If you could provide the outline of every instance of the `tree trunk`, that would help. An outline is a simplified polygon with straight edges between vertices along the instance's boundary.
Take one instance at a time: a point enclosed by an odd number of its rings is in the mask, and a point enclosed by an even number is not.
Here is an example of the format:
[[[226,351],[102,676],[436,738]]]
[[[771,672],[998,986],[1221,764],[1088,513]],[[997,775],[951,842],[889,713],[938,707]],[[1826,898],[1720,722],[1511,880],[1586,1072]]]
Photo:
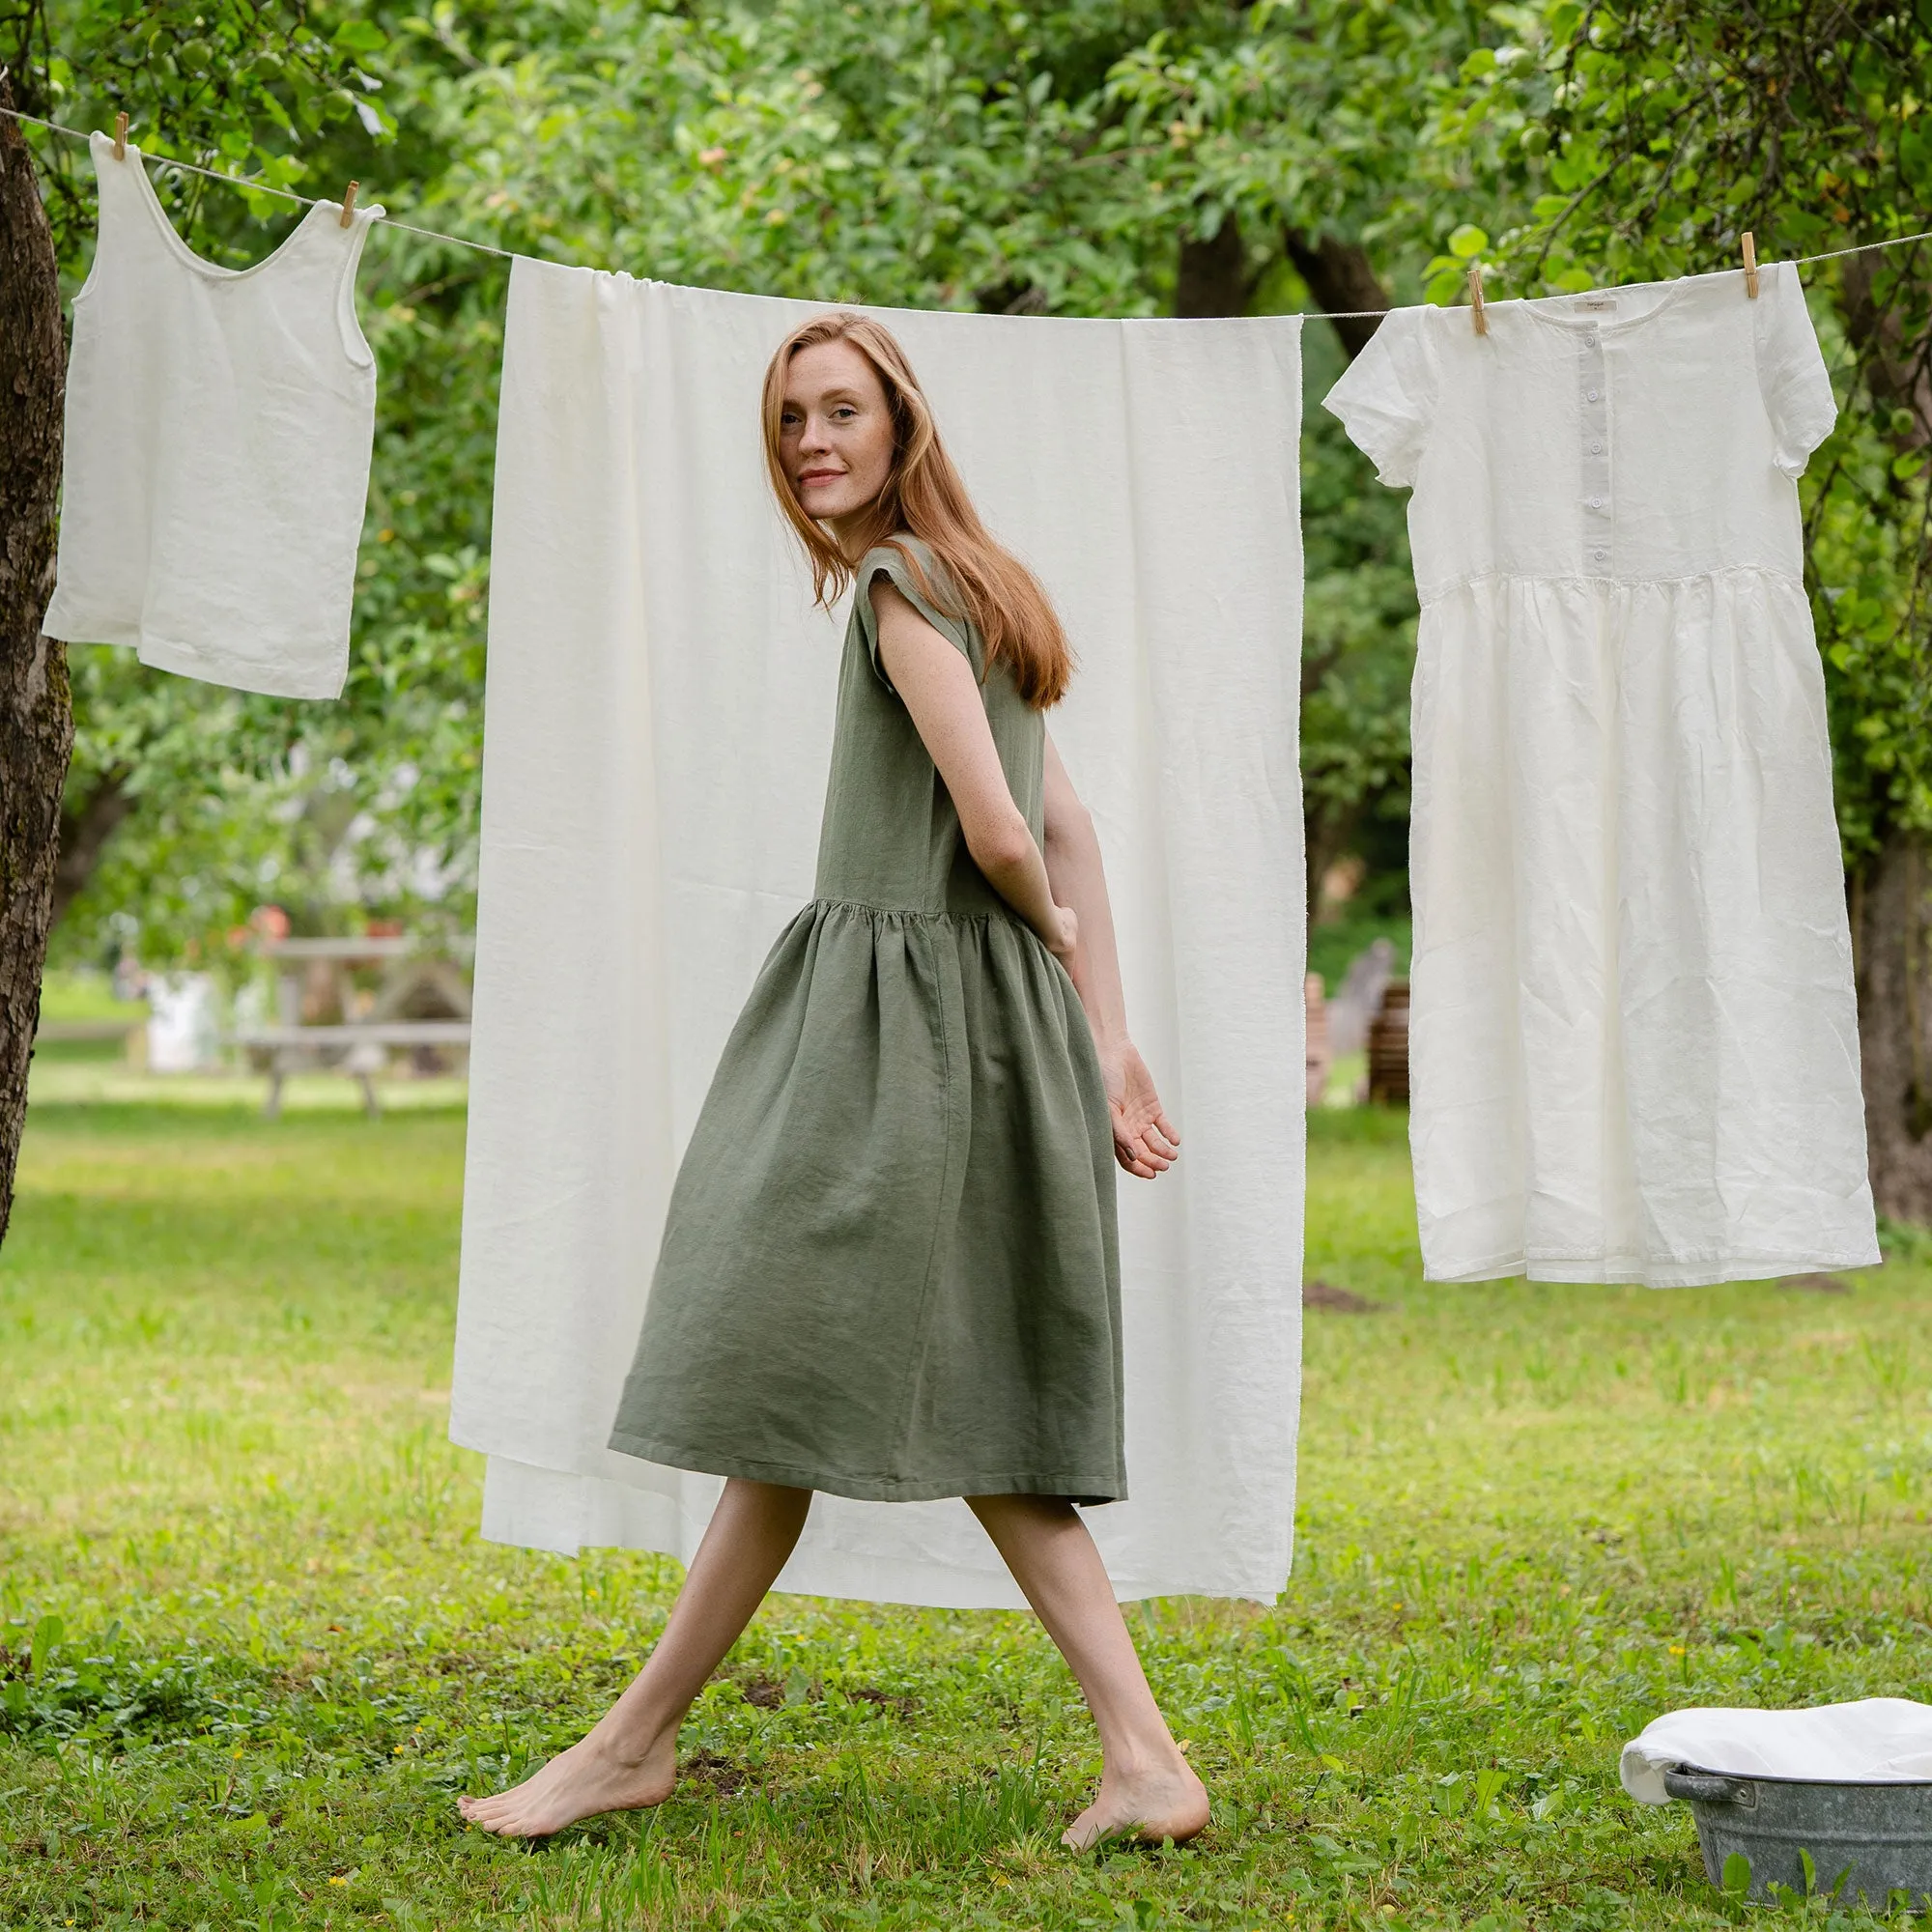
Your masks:
[[[1175,312],[1179,318],[1231,317],[1244,314],[1254,287],[1248,271],[1245,249],[1236,218],[1229,213],[1209,240],[1185,240],[1180,244],[1177,273]]]
[[[1851,892],[1860,1035],[1870,1177],[1879,1212],[1889,1219],[1932,1224],[1932,841],[1896,832],[1853,878]]]
[[[63,790],[72,741],[71,708],[64,645],[42,635],[40,626],[53,580],[62,441],[65,351],[56,257],[29,153],[13,119],[0,116],[0,1238],[10,1219],[49,924]],[[11,105],[11,92],[0,74],[0,105]]]
[[[1353,360],[1379,326],[1379,316],[1390,307],[1390,298],[1363,248],[1329,236],[1311,245],[1299,232],[1289,229],[1284,236],[1284,249],[1308,287],[1321,310],[1338,312],[1340,318],[1332,323],[1348,359]],[[1348,313],[1365,310],[1377,312],[1366,317]]]
[[[58,844],[58,858],[52,885],[49,929],[57,925],[95,869],[108,839],[134,808],[134,799],[128,789],[128,773],[116,771],[101,776],[76,798],[71,789],[63,803]]]
[[[1932,841],[1891,828],[1875,858],[1865,861],[1850,881],[1861,1062],[1871,1183],[1878,1211],[1889,1219],[1932,1224]],[[1890,440],[1905,448],[1923,447],[1932,438],[1932,376],[1925,367],[1922,339],[1916,348],[1907,338],[1899,291],[1881,289],[1876,256],[1848,257],[1843,270],[1843,313],[1862,376],[1878,411],[1910,410],[1917,427]]]

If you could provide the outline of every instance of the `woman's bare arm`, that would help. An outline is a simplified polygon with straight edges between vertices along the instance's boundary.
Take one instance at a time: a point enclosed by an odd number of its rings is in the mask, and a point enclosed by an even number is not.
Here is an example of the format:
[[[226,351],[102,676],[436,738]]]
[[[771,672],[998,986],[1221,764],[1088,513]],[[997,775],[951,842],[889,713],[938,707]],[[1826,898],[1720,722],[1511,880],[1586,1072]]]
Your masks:
[[[1079,925],[1073,955],[1065,963],[1087,1012],[1097,1045],[1103,1050],[1129,1039],[1117,949],[1098,841],[1091,816],[1075,792],[1049,733],[1046,738],[1044,759],[1044,855],[1050,886],[1057,900],[1074,911]]]
[[[1165,1170],[1179,1154],[1179,1141],[1127,1029],[1115,936],[1097,838],[1049,737],[1045,744],[1044,854],[1011,795],[971,665],[889,581],[874,580],[872,591],[881,659],[952,799],[969,851],[981,871],[1066,967],[1093,1029],[1109,1096],[1117,1161],[1129,1173],[1149,1179]]]
[[[1066,908],[1055,901],[1044,861],[1026,819],[1012,798],[984,710],[983,698],[971,665],[888,579],[874,579],[871,595],[878,625],[880,656],[952,800],[970,855],[990,883],[1063,961],[1076,944],[1076,921]]]
[[[1053,896],[1076,915],[1075,945],[1064,961],[1090,1019],[1108,1089],[1117,1158],[1124,1170],[1149,1179],[1165,1170],[1179,1154],[1179,1139],[1159,1101],[1152,1080],[1128,1034],[1117,945],[1098,840],[1091,817],[1078,797],[1049,734],[1045,741],[1044,858]]]

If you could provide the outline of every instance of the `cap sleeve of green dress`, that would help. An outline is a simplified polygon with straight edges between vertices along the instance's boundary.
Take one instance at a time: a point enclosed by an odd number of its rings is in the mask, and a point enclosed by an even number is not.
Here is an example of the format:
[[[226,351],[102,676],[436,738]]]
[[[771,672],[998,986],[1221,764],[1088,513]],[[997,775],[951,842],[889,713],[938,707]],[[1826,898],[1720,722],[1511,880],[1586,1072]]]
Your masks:
[[[913,537],[897,537],[867,552],[857,567],[855,611],[873,671],[889,691],[894,689],[880,654],[877,619],[872,601],[872,587],[877,577],[886,576],[930,624],[967,658],[977,677],[984,678],[983,648],[978,633],[963,613],[965,608],[946,568],[923,542]]]

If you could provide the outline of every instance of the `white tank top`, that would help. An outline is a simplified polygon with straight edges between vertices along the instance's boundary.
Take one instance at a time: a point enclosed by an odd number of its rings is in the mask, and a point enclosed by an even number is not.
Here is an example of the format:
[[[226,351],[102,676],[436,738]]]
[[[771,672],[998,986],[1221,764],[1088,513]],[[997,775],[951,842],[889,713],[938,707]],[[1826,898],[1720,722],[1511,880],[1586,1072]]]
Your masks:
[[[55,592],[43,628],[56,639],[131,645],[146,665],[244,690],[295,697],[336,697],[346,675],[352,598],[373,438],[376,370],[355,314],[354,272],[376,208],[358,210],[345,231],[338,207],[317,205],[270,257],[239,271],[198,258],[171,227],[134,146],[118,161],[110,138],[97,131],[90,140],[99,183],[99,234],[94,267],[73,303],[73,336],[66,396],[63,508]]]

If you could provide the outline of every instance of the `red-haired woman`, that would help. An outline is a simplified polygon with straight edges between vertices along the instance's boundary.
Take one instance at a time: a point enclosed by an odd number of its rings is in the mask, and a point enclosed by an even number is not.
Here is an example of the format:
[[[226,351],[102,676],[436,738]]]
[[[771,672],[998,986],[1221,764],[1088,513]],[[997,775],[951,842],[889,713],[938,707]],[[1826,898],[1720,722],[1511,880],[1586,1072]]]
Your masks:
[[[470,1821],[507,1836],[541,1836],[595,1812],[661,1803],[673,1789],[680,1721],[787,1561],[816,1491],[877,1501],[965,1497],[1074,1672],[1097,1724],[1105,1760],[1099,1793],[1065,1834],[1079,1848],[1118,1832],[1184,1840],[1208,1822],[1208,1799],[1157,1711],[1094,1542],[1074,1508],[1125,1495],[1113,1164],[1151,1180],[1177,1158],[1177,1138],[1128,1035],[1099,846],[1043,726],[1073,669],[1061,623],[1036,579],[980,523],[900,345],[872,319],[832,312],[794,331],[771,361],[764,393],[766,454],[777,499],[811,559],[821,604],[854,584],[814,899],[779,937],[727,1043],[676,1180],[638,1350],[611,1442],[630,1455],[728,1479],[663,1635],[639,1676],[585,1738],[510,1792],[461,1802]]]

